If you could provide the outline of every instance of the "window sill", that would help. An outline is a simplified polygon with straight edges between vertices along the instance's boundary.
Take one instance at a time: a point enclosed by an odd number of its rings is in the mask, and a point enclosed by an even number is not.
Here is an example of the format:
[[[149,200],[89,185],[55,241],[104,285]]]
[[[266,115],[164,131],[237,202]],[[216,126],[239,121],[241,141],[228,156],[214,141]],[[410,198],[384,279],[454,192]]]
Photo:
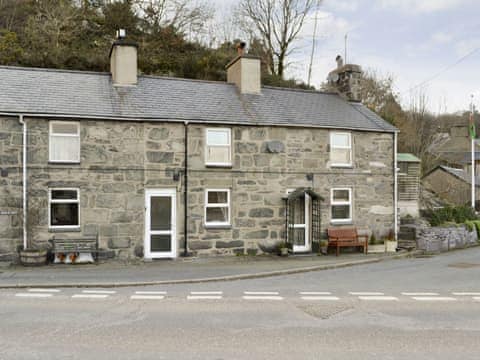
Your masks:
[[[48,164],[57,165],[65,165],[80,164],[80,161],[53,161],[49,160],[48,163]]]
[[[60,228],[62,227],[56,228],[49,228],[48,231],[50,233],[56,233],[73,232],[81,232],[81,230],[80,225],[79,227],[65,228]]]
[[[353,169],[353,165],[351,164],[332,164],[331,163],[330,168],[340,168]]]
[[[333,225],[353,225],[353,221],[351,220],[346,220],[344,221],[330,221],[330,224]]]
[[[210,164],[206,163],[205,166],[208,168],[231,168],[233,167],[232,164]]]
[[[205,224],[204,227],[206,229],[230,229],[233,227],[229,224],[221,225],[208,224]]]

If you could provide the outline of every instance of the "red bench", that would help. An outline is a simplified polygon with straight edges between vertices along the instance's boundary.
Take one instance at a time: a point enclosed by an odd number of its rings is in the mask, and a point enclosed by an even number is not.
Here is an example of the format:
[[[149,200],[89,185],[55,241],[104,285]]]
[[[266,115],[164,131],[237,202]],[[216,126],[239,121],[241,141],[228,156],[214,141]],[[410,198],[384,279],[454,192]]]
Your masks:
[[[358,235],[357,229],[352,227],[348,228],[327,228],[328,236],[328,247],[336,247],[336,256],[340,255],[339,254],[340,247],[363,247],[364,253],[367,254],[368,248],[368,235]]]

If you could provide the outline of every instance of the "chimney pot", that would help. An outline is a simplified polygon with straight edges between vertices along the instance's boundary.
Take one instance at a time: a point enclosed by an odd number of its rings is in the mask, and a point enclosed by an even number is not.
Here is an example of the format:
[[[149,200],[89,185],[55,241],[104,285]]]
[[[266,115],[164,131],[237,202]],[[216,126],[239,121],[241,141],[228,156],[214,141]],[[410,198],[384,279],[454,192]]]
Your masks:
[[[237,44],[237,50],[238,56],[243,56],[244,54],[245,49],[246,45],[246,43],[245,42],[241,42]]]

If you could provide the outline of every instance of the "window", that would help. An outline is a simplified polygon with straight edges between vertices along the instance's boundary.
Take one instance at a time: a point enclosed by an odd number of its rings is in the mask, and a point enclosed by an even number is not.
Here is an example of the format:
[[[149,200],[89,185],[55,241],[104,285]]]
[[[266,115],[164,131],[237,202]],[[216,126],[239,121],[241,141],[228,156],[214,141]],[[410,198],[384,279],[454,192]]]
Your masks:
[[[215,166],[231,166],[231,130],[227,128],[210,128],[206,130],[206,150],[205,161],[206,165]]]
[[[49,127],[49,162],[80,163],[80,124],[76,122],[65,122],[51,121]]]
[[[78,228],[80,223],[79,221],[80,215],[79,202],[79,189],[49,189],[49,224],[50,228]]]
[[[230,225],[230,190],[226,189],[207,189],[205,196],[205,225],[212,226],[219,226]]]
[[[344,223],[352,221],[352,199],[351,195],[352,191],[351,188],[336,188],[331,190],[331,223]]]
[[[330,135],[330,158],[331,166],[336,167],[348,167],[352,166],[352,156],[351,137],[351,133],[331,132]]]

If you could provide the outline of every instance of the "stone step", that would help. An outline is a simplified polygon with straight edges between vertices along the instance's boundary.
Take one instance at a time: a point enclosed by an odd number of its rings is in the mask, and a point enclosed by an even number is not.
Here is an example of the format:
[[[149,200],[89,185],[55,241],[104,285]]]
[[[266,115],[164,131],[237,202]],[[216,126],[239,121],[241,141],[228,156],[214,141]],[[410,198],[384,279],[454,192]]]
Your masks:
[[[404,232],[400,231],[398,234],[398,239],[401,240],[413,240],[413,242],[416,238],[415,232]]]

